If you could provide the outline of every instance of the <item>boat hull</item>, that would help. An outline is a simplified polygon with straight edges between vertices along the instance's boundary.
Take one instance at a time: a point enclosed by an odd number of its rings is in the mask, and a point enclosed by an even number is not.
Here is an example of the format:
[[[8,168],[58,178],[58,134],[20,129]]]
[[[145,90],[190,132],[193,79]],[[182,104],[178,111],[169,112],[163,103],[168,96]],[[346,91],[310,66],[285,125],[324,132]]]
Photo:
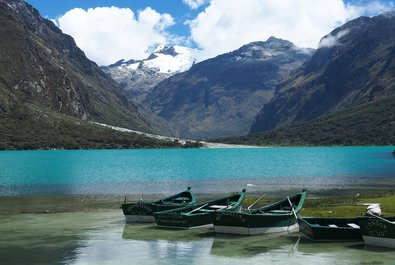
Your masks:
[[[359,225],[361,220],[364,218],[298,218],[299,229],[303,236],[315,241],[363,241],[362,236]]]
[[[159,212],[154,213],[155,221],[158,227],[176,228],[187,229],[208,226],[212,226],[213,221],[217,212],[228,211],[240,211],[242,202],[245,196],[245,188],[240,193],[222,198],[210,201],[205,202],[197,205],[186,207],[174,210]]]
[[[211,227],[213,222],[213,213],[204,213],[196,215],[178,214],[163,214],[157,213],[159,214],[155,214],[155,221],[158,227],[176,228],[183,229],[187,229],[205,227]]]
[[[386,238],[370,236],[363,236],[363,239],[366,245],[378,246],[380,247],[395,248],[395,238]]]
[[[252,235],[265,234],[285,232],[294,232],[298,231],[298,225],[297,221],[295,217],[292,213],[281,215],[274,215],[266,214],[256,215],[252,215],[245,213],[240,213],[222,212],[217,214],[214,220],[214,229],[216,233],[234,234],[245,235]]]
[[[214,229],[216,233],[228,234],[245,235],[258,235],[267,234],[278,233],[289,232],[289,233],[293,232],[297,232],[299,229],[298,223],[297,225],[296,223],[290,226],[268,227],[260,227],[252,228],[248,227],[232,226],[224,226],[218,225],[214,226]]]
[[[125,221],[128,223],[152,223],[156,221],[152,215],[125,215]]]
[[[155,219],[153,215],[155,212],[171,210],[188,206],[193,206],[196,202],[196,198],[192,192],[190,187],[185,191],[181,192],[166,198],[161,199],[156,201],[142,201],[131,203],[126,203],[126,196],[125,199],[125,203],[121,204],[121,208],[125,216],[126,222],[139,222],[144,223],[151,222],[155,222]]]
[[[375,246],[391,248],[395,248],[395,223],[392,222],[395,221],[395,217],[388,218],[388,220],[379,219],[379,218],[372,217],[365,220],[361,222],[361,232],[366,245],[371,245]]]
[[[232,234],[249,235],[267,234],[298,231],[298,226],[297,215],[300,211],[303,205],[306,194],[305,189],[302,192],[290,197],[256,209],[239,213],[231,212],[219,212],[217,213],[213,222],[214,226],[215,232],[220,233]]]
[[[123,214],[124,212],[126,222],[134,222],[151,223],[155,222],[155,219],[153,215],[154,212],[164,211],[179,208],[185,206],[181,204],[179,205],[157,205],[150,203],[131,203],[129,204],[123,204],[122,206]]]

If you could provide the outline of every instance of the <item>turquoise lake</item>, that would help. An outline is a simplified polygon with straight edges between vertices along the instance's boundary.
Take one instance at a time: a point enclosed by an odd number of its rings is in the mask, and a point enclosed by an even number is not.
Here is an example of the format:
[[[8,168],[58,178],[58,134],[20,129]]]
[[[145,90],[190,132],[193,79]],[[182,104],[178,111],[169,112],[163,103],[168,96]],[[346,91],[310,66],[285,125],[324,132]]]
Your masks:
[[[178,230],[159,229],[153,224],[125,224],[124,216],[119,207],[126,195],[133,199],[145,196],[155,198],[183,190],[190,185],[195,193],[214,197],[221,193],[234,192],[246,187],[248,195],[255,192],[255,196],[274,191],[289,195],[289,190],[309,189],[308,197],[314,192],[337,196],[343,191],[364,192],[388,191],[395,189],[395,159],[391,154],[393,147],[330,147],[294,148],[203,149],[137,150],[17,151],[0,151],[0,265],[58,265],[99,265],[156,264],[160,265],[187,264],[329,264],[395,264],[395,254],[393,250],[365,246],[363,242],[329,243],[314,243],[303,238],[300,233],[290,233],[243,237],[214,234],[213,228]]]
[[[0,151],[0,196],[28,194],[145,194],[168,194],[182,190],[191,185],[196,193],[227,193],[245,188],[249,191],[264,191],[280,189],[307,189],[313,191],[340,189],[395,187],[395,159],[391,154],[393,147],[294,147],[290,148],[247,148],[211,149],[171,149],[133,150],[82,150],[60,151]]]

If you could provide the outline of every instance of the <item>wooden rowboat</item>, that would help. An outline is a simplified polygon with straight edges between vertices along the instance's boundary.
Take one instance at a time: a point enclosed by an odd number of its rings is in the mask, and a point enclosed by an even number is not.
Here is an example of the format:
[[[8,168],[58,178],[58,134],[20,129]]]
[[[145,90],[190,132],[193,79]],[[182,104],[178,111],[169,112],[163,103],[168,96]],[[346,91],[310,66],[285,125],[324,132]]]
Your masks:
[[[215,216],[214,214],[218,212],[228,212],[239,211],[242,203],[244,199],[246,190],[244,188],[241,192],[237,193],[237,194],[214,200],[198,204],[177,209],[159,212],[154,213],[155,221],[158,227],[178,228],[185,229],[201,227],[206,226],[211,226]]]
[[[143,201],[131,203],[127,203],[125,198],[125,203],[121,205],[121,207],[125,216],[126,222],[154,222],[155,220],[152,214],[155,212],[173,209],[193,205],[196,203],[196,198],[192,192],[189,186],[187,190],[163,199],[155,201]]]
[[[214,228],[216,233],[248,235],[266,234],[280,232],[298,231],[297,214],[302,208],[306,195],[306,191],[303,191],[291,197],[284,198],[285,199],[263,207],[238,213],[230,212],[218,212],[214,220]]]
[[[298,217],[299,231],[306,237],[312,240],[317,241],[362,241],[362,235],[360,229],[360,222],[365,219],[370,217],[344,218],[333,218],[305,217]]]
[[[360,222],[361,232],[364,241],[366,245],[371,245],[375,246],[391,248],[395,248],[395,217],[382,218],[378,216],[370,215],[370,218],[365,219]]]

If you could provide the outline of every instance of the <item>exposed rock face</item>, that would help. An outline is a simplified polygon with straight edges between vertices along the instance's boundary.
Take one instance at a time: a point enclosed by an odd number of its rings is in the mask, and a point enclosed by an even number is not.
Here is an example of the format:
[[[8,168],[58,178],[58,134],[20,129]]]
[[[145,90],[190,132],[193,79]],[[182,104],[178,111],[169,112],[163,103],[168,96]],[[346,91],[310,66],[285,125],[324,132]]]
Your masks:
[[[149,131],[148,127],[136,114],[138,110],[125,96],[123,90],[93,62],[87,59],[83,52],[78,48],[71,37],[62,33],[52,22],[41,17],[37,10],[21,0],[0,0],[0,112],[5,113],[17,109],[20,104],[28,103],[36,104],[57,112],[87,120],[91,120],[140,130]]]
[[[143,105],[163,118],[172,126],[177,136],[198,139],[215,137],[240,135],[248,132],[257,113],[273,96],[275,85],[287,78],[293,70],[299,67],[311,57],[312,51],[298,48],[291,43],[287,41],[272,37],[264,42],[255,42],[244,46],[239,49],[193,65],[191,69],[185,72],[174,75],[158,84],[148,95],[143,102]]]
[[[334,112],[339,111],[377,101],[395,95],[395,18],[394,13],[387,13],[376,17],[370,18],[362,17],[349,22],[333,31],[322,39],[319,48],[310,61],[297,71],[293,78],[278,86],[275,95],[271,101],[264,106],[251,128],[251,132],[266,131],[281,126],[312,119]]]
[[[138,104],[144,100],[146,96],[157,84],[175,74],[186,71],[193,65],[196,58],[196,52],[192,49],[180,46],[170,46],[170,47],[161,45],[149,56],[143,60],[131,60],[127,61],[121,60],[111,65],[102,67],[103,71],[110,74],[113,79],[122,86],[122,88],[126,91],[128,96],[134,100]]]

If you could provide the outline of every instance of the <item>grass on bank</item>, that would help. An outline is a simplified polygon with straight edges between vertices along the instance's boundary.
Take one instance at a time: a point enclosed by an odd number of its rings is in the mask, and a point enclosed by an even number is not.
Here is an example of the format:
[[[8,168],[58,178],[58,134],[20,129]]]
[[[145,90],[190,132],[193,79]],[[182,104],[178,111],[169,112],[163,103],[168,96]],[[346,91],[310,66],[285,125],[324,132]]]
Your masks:
[[[362,205],[368,203],[379,203],[384,216],[395,216],[395,195],[391,194],[375,196],[345,197],[317,197],[309,198],[307,195],[304,205],[300,214],[301,216],[318,217],[356,217],[365,215],[367,209],[367,205]],[[283,198],[266,198],[261,201],[255,206],[252,208],[256,208],[270,203]],[[254,197],[247,197],[244,202],[244,209],[253,203],[258,198]]]

